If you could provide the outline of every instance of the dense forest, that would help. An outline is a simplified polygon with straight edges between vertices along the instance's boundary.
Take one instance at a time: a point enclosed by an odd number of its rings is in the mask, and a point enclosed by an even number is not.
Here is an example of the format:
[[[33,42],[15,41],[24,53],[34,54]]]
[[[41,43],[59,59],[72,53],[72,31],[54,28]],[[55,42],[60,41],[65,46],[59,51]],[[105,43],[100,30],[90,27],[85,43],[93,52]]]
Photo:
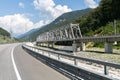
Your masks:
[[[84,16],[81,17],[74,22],[79,23],[80,29],[81,27],[82,33],[83,35],[87,35],[87,36],[96,34],[96,33],[93,33],[98,29],[100,30],[98,31],[97,32],[97,33],[99,32],[100,34],[103,30],[104,29],[99,29],[101,27],[101,26],[106,27],[106,25],[110,24],[108,23],[115,21],[113,20],[117,20],[119,23],[120,21],[119,22],[120,16],[120,0],[101,0],[101,1],[98,7],[93,10],[88,14]],[[118,29],[120,30],[120,25],[118,25]],[[113,34],[112,31],[111,34]],[[109,31],[108,34],[110,33]]]
[[[0,35],[10,37],[10,33],[2,28],[0,28]]]

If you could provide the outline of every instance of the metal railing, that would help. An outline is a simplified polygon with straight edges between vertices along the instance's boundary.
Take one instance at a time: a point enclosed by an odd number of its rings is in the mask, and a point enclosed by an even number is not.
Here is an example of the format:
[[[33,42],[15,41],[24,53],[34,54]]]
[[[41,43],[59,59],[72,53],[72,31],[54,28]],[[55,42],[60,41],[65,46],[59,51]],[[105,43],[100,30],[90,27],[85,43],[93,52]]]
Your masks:
[[[56,67],[56,69],[63,70],[63,72],[67,72],[68,75],[68,73],[72,75],[73,75],[73,77],[79,80],[79,79],[88,80],[117,80],[113,78],[108,75],[109,74],[108,71],[107,67],[111,67],[113,68],[120,69],[120,64],[118,64],[107,62],[97,60],[93,59],[86,58],[70,55],[61,53],[61,52],[52,51],[38,48],[26,45],[23,45],[23,49],[24,48],[30,52],[32,54],[34,54],[41,59],[47,63],[48,65]],[[78,62],[77,61],[80,60],[85,61],[87,62],[99,64],[104,66],[104,74],[99,73],[90,71],[90,70],[85,69],[82,67],[80,67],[76,66]],[[73,59],[74,61],[74,65],[69,64],[61,61],[60,58],[61,60],[61,56],[67,57]],[[54,59],[50,57],[52,54],[56,54],[58,60]],[[46,52],[50,55],[48,56],[42,55]],[[42,54],[37,53],[40,52],[41,50]]]

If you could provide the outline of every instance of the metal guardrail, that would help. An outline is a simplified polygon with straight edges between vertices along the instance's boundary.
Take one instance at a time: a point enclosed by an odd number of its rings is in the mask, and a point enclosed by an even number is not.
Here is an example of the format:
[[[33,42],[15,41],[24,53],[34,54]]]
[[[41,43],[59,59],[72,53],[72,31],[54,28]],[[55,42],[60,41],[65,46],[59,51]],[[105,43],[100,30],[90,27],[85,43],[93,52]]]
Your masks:
[[[109,67],[107,66],[115,68],[120,69],[120,64],[117,64],[108,62],[100,61],[93,59],[86,58],[75,56],[70,55],[61,53],[59,52],[46,50],[38,48],[33,47],[31,46],[27,46],[23,45],[23,49],[24,48],[30,53],[35,55],[44,61],[50,66],[56,67],[55,68],[60,70],[60,69],[64,71],[62,72],[67,72],[68,75],[68,73],[70,74],[76,79],[78,80],[82,78],[84,80],[118,80],[116,79],[115,79],[107,75],[108,73],[107,67]],[[96,63],[104,66],[104,74],[102,74],[90,71],[91,70],[87,70],[81,67],[77,67],[76,64],[77,66],[77,60],[81,60],[93,63]],[[54,59],[44,55],[38,53],[33,51],[32,49],[36,50],[40,51],[39,50],[44,52],[48,52],[50,56],[50,54],[57,54],[58,58],[58,60]],[[73,65],[60,61],[60,56],[64,56],[66,57],[73,58],[74,60],[74,64],[76,65]]]

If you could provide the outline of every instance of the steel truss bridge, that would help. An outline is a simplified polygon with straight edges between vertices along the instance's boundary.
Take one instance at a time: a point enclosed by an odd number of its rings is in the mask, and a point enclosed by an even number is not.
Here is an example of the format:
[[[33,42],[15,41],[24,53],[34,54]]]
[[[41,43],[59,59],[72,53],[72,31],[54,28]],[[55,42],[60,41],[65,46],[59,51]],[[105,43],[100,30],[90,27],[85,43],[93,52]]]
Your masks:
[[[120,41],[120,35],[110,35],[98,36],[94,36],[84,37],[82,36],[80,28],[78,24],[67,24],[69,25],[64,26],[61,28],[60,28],[46,32],[38,36],[36,40],[37,44],[48,43],[52,42],[53,43],[59,41],[73,41],[73,51],[76,51],[76,49],[78,46],[78,44],[86,42],[105,42],[105,52],[110,52],[111,54],[112,50],[112,46],[115,41]],[[80,45],[83,47],[84,47],[82,44]]]

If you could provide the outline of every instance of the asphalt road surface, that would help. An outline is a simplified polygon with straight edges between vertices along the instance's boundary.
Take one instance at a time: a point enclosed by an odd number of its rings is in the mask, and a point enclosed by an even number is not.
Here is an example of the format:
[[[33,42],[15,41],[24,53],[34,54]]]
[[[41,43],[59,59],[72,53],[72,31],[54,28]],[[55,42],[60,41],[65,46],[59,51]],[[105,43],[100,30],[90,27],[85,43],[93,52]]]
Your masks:
[[[0,45],[0,80],[71,80],[53,69],[49,67],[33,57],[27,53],[22,49],[20,44],[7,44],[3,45]]]

